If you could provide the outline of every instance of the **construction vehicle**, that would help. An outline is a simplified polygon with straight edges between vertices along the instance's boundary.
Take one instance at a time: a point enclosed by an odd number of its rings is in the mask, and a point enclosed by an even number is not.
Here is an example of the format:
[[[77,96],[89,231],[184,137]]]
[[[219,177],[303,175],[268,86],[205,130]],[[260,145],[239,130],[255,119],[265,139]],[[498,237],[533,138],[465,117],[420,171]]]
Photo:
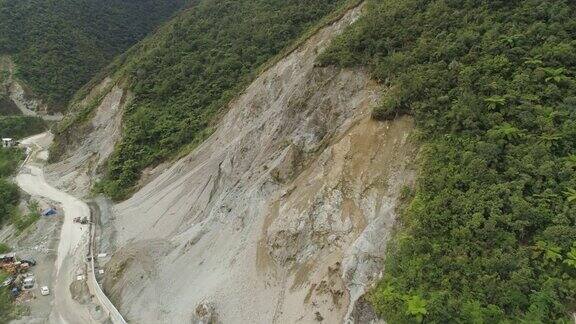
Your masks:
[[[84,224],[88,224],[88,219],[87,217],[79,218],[81,217],[77,217],[72,220],[76,223]]]
[[[20,260],[23,264],[27,264],[31,267],[36,265],[36,260],[33,258],[29,257],[25,257]]]
[[[34,286],[35,282],[35,278],[34,276],[31,276],[24,278],[23,283],[23,288],[26,289],[32,289]]]

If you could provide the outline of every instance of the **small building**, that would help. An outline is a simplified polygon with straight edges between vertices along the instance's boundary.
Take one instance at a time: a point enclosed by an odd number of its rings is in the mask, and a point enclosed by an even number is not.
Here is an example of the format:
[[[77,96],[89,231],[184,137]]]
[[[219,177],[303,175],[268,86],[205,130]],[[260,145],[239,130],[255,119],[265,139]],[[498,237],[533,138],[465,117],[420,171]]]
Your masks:
[[[2,138],[2,147],[7,148],[11,147],[16,146],[16,141],[14,139],[10,138]]]

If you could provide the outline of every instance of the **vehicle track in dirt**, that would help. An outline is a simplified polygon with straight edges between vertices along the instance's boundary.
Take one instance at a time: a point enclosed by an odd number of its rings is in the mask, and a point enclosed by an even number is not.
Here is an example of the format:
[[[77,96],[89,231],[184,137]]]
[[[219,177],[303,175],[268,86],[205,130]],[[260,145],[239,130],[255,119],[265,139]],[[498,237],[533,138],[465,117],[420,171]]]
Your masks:
[[[42,197],[60,203],[64,214],[64,218],[57,250],[57,256],[55,264],[55,276],[53,292],[55,296],[55,303],[49,321],[53,323],[98,323],[102,321],[100,317],[91,312],[91,305],[81,304],[75,301],[70,291],[70,284],[74,281],[79,269],[86,269],[84,256],[91,253],[88,239],[90,234],[89,225],[74,224],[74,217],[85,217],[90,218],[90,209],[84,201],[59,190],[48,184],[44,176],[43,166],[46,156],[46,151],[52,140],[52,135],[48,132],[27,138],[21,141],[22,145],[30,147],[31,151],[21,168],[16,178],[17,183],[21,189],[34,197]],[[100,288],[94,277],[93,261],[90,261],[87,282],[92,294],[96,297],[93,301],[99,304],[110,316],[114,323],[125,323],[122,317]]]

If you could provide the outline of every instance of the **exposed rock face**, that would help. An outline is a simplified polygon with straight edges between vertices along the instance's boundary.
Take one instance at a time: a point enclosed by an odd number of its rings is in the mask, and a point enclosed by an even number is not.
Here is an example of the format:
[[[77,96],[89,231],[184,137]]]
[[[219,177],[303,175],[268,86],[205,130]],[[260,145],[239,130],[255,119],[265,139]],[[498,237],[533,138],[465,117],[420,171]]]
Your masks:
[[[341,322],[347,317],[353,303],[379,275],[387,237],[395,218],[395,208],[401,186],[412,183],[413,173],[408,166],[414,151],[407,139],[413,123],[408,117],[387,124],[370,120],[370,109],[378,100],[379,89],[363,71],[313,67],[316,57],[332,38],[361,13],[358,7],[336,23],[323,29],[305,44],[262,75],[233,103],[212,136],[192,153],[161,173],[132,197],[114,207],[119,244],[152,250],[151,241],[163,240],[173,246],[171,251],[156,260],[156,271],[143,278],[140,261],[128,262],[121,277],[106,282],[105,289],[111,293],[128,319],[138,322],[188,322],[197,306],[208,300],[218,311],[218,318],[224,323],[242,323]],[[122,247],[115,258],[122,258]]]
[[[122,113],[125,107],[130,103],[132,95],[118,86],[112,86],[112,79],[105,78],[80,105],[87,105],[104,92],[103,98],[93,113],[94,115],[91,121],[78,130],[82,134],[68,134],[69,150],[64,152],[65,158],[60,162],[47,166],[46,176],[50,182],[80,197],[84,196],[89,193],[94,181],[98,179],[98,173],[113,151],[121,135]]]
[[[20,111],[23,115],[30,116],[39,116],[46,120],[56,121],[61,120],[63,116],[59,113],[50,115],[48,113],[48,106],[40,99],[35,97],[22,83],[14,77],[14,64],[8,56],[0,56],[0,72],[6,75],[5,79],[1,78],[2,84],[1,83],[2,88],[0,92],[5,91],[7,96],[11,101]]]
[[[156,172],[155,177],[130,199],[114,206],[113,211],[119,249],[107,266],[104,288],[130,322],[195,322],[216,320],[223,323],[271,323],[316,322],[337,323],[356,315],[355,302],[380,275],[387,239],[395,220],[400,190],[413,182],[414,172],[410,165],[415,151],[408,138],[414,126],[407,116],[391,122],[376,122],[370,118],[371,109],[379,100],[380,87],[371,80],[365,71],[315,67],[316,58],[332,39],[361,14],[361,7],[356,7],[335,23],[323,28],[300,47],[260,76],[230,106],[228,112],[217,125],[216,132],[193,152],[166,169]],[[110,142],[102,143],[110,134],[106,127],[119,130],[122,90],[117,88],[108,94],[110,104],[103,105],[92,122],[94,131],[68,154],[69,158],[53,167],[54,175],[73,174],[70,179],[62,178],[61,185],[74,189],[84,188],[97,167],[109,154],[117,135]],[[82,173],[86,181],[71,180]]]
[[[13,102],[14,102],[24,115],[36,115],[37,112],[45,112],[47,109],[46,105],[39,100],[32,98],[28,95],[26,93],[23,87],[20,83],[16,81],[12,81],[9,87],[9,95]]]

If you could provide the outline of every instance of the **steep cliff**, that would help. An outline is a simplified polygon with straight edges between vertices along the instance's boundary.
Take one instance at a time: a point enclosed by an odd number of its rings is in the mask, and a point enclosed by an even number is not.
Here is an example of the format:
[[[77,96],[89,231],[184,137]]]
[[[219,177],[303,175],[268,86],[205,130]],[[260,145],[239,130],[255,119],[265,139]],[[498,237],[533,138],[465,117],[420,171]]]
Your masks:
[[[53,153],[61,153],[60,161],[48,166],[46,175],[50,182],[80,197],[86,196],[99,178],[105,163],[112,153],[121,135],[122,118],[123,112],[132,100],[132,94],[120,85],[114,83],[112,79],[106,77],[101,83],[94,87],[88,95],[82,101],[78,103],[79,109],[92,105],[97,105],[86,121],[72,132],[60,133],[58,148],[65,147],[61,152],[53,148]]]

